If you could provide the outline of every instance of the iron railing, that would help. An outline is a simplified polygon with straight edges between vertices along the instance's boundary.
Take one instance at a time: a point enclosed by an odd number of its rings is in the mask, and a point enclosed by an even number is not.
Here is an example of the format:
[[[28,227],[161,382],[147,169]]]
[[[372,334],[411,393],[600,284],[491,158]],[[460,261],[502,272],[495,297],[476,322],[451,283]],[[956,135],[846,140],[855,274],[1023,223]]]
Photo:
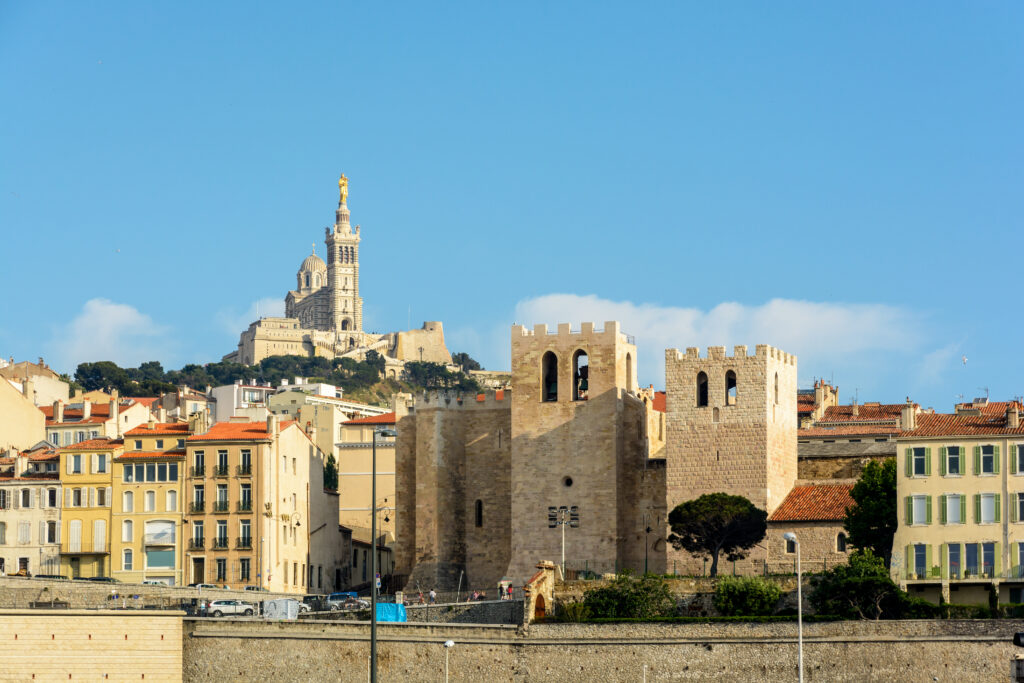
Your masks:
[[[195,500],[190,503],[190,511],[193,513],[199,513],[205,511],[205,500]]]

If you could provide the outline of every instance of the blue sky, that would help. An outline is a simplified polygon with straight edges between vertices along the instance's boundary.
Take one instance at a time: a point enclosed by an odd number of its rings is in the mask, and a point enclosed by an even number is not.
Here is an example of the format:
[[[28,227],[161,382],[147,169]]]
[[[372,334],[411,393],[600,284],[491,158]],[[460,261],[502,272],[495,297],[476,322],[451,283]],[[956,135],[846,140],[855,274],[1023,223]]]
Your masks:
[[[768,343],[799,355],[801,384],[834,377],[844,400],[918,401],[945,411],[959,396],[1024,394],[1016,275],[1024,192],[1023,4],[1017,3],[660,3],[641,6],[593,3],[421,3],[77,3],[9,2],[0,7],[0,240],[4,256],[0,355],[46,359],[61,370],[86,360],[162,361],[166,367],[220,359],[257,311],[275,313],[313,242],[323,256],[323,227],[333,221],[339,172],[349,175],[351,219],[362,226],[361,272],[367,330],[387,331],[441,319],[452,349],[468,351],[490,368],[507,368],[509,324],[618,319],[640,344],[640,381],[663,386],[663,348]]]

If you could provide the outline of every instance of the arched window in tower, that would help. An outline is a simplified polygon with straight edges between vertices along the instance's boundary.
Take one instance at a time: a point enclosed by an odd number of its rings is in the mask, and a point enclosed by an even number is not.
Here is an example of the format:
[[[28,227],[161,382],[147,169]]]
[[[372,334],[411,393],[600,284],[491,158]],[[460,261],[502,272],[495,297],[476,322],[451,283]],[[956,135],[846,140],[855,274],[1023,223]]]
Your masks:
[[[554,402],[558,400],[558,378],[557,357],[553,352],[549,351],[542,357],[542,401],[547,402]]]
[[[737,384],[736,373],[732,370],[728,370],[725,375],[726,403],[727,406],[735,406],[737,401]]]
[[[708,406],[709,399],[708,378],[707,374],[702,371],[698,373],[696,381],[696,387],[697,407],[704,407]]]
[[[779,379],[777,371],[774,377],[774,403],[777,404],[779,403]]]
[[[313,287],[315,288],[319,288],[321,283],[320,280],[320,276],[318,273],[313,275]]]
[[[344,319],[341,324],[341,327],[342,331],[348,331],[350,327],[350,323],[348,319]]]
[[[632,392],[634,387],[633,386],[633,374],[632,357],[630,353],[627,353],[626,358],[626,390]]]
[[[482,500],[479,499],[475,501],[475,527],[483,527],[483,505]]]
[[[304,280],[304,284],[305,288],[309,288],[310,286],[310,274],[306,272]]]
[[[573,392],[572,400],[577,401],[587,400],[588,396],[589,382],[589,373],[588,354],[583,350],[577,350],[573,355]]]

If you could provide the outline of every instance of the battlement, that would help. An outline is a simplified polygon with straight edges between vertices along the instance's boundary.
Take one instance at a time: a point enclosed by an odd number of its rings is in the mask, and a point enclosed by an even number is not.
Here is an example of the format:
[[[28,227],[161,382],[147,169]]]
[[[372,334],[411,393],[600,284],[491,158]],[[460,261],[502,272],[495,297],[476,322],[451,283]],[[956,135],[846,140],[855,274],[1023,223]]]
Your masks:
[[[467,394],[439,391],[425,392],[415,397],[412,410],[444,409],[451,410],[479,410],[484,409],[511,408],[511,389],[486,391],[476,394]]]
[[[588,336],[599,336],[614,340],[620,335],[625,337],[627,343],[633,344],[634,340],[630,335],[626,335],[622,332],[618,321],[605,321],[603,329],[595,329],[595,322],[582,322],[578,328],[574,328],[570,323],[558,323],[556,332],[550,332],[547,324],[535,324],[532,330],[522,325],[513,325],[512,330],[512,337],[553,337]]]
[[[793,354],[786,353],[780,349],[764,344],[760,344],[755,346],[755,351],[753,355],[748,354],[748,347],[744,345],[734,345],[734,356],[727,356],[725,346],[712,346],[707,348],[707,355],[702,358],[698,347],[688,347],[684,353],[675,348],[665,349],[666,362],[679,361],[697,361],[701,360],[720,361],[732,360],[739,361],[750,359],[773,359],[787,365],[797,365],[797,357]]]

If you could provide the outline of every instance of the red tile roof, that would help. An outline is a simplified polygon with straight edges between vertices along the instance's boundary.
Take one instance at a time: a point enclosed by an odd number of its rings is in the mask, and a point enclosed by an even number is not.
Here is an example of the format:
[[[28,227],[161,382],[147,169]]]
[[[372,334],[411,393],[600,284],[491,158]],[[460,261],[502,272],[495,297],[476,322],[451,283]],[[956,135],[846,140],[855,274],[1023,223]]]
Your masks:
[[[186,436],[189,432],[189,427],[188,423],[155,423],[152,428],[146,423],[125,432],[125,436],[154,436],[167,435]]]
[[[348,425],[369,424],[395,424],[396,420],[396,416],[395,412],[390,412],[381,415],[377,415],[359,418],[348,421],[344,423]]]
[[[20,476],[6,475],[0,475],[0,481],[12,481],[35,480],[59,480],[59,473],[55,472],[32,472],[30,473],[24,473]]]
[[[77,419],[74,415],[69,416],[72,418],[71,420],[65,412],[65,419],[61,423],[53,419],[47,418],[45,422],[47,426],[68,425],[99,424],[107,422],[110,418],[109,416],[105,415],[98,416],[94,415],[86,419],[81,419],[80,414]]]
[[[900,431],[898,425],[868,424],[863,425],[854,423],[841,425],[813,427],[796,430],[798,438],[829,438],[837,436],[856,436],[895,435]]]
[[[928,413],[918,414],[916,418],[916,429],[899,432],[899,438],[962,436],[1011,435],[1024,434],[1024,420],[1015,428],[1007,427],[1005,411],[1009,403],[994,404],[1003,407],[998,411],[994,410],[984,411],[979,415],[934,414]]]
[[[59,452],[52,449],[47,449],[27,454],[28,460],[31,461],[46,461],[59,459]]]
[[[830,406],[826,408],[820,422],[866,421],[899,420],[902,409],[906,404],[883,404],[870,402],[858,405],[858,415],[853,415],[853,405]]]
[[[218,441],[242,441],[269,440],[265,421],[258,422],[219,422],[213,425],[206,433],[192,435],[187,438],[188,442]],[[281,422],[279,426],[280,432],[297,422],[293,420]]]
[[[133,401],[141,404],[149,408],[150,408],[155,401],[161,400],[157,397],[128,397],[127,400]]]
[[[768,519],[773,522],[798,521],[836,521],[845,519],[845,509],[855,503],[849,494],[854,484],[799,484],[794,486],[783,502]]]
[[[117,461],[147,459],[151,460],[170,459],[180,459],[186,456],[186,452],[184,449],[174,449],[165,451],[134,451],[126,452],[114,459]]]
[[[87,450],[102,450],[119,448],[123,447],[123,440],[119,439],[111,439],[103,437],[99,438],[87,440],[59,449],[62,452],[66,451]]]
[[[665,413],[667,410],[667,393],[663,391],[655,391],[652,406],[654,410]]]

